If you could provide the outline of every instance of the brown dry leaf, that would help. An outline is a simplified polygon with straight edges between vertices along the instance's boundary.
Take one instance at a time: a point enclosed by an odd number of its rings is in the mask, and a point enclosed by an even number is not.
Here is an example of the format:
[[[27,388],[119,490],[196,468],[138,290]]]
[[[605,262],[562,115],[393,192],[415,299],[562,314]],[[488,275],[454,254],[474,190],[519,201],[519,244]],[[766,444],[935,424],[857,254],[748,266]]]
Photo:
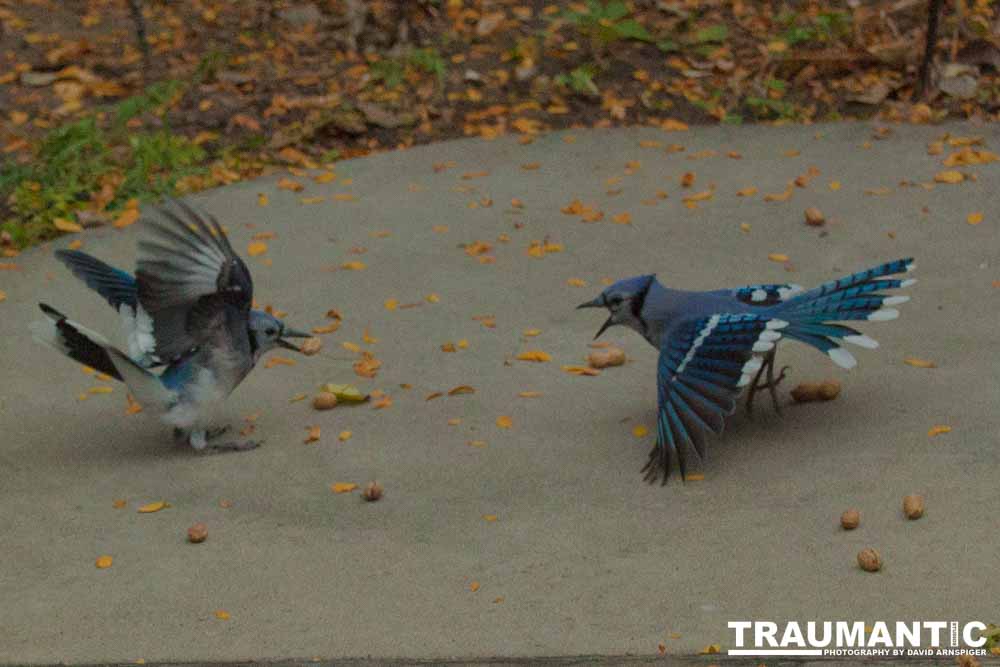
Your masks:
[[[283,177],[278,181],[277,186],[278,188],[294,192],[301,192],[305,187],[299,182]]]
[[[764,196],[764,201],[769,202],[783,202],[789,200],[792,195],[793,191],[792,187],[790,185],[784,192],[776,194],[768,194]]]
[[[304,444],[309,444],[314,443],[320,440],[321,430],[320,426],[317,426],[313,426],[307,427],[307,435],[304,441]]]
[[[267,252],[268,246],[264,241],[255,241],[248,244],[247,249],[247,254],[252,257],[261,255]]]
[[[928,430],[928,436],[933,437],[951,432],[953,427],[946,425],[936,425]]]
[[[601,374],[600,370],[595,369],[585,366],[565,365],[561,367],[563,371],[574,375],[591,376],[597,376]]]
[[[137,511],[139,513],[153,513],[158,512],[171,506],[167,501],[156,501],[140,506]]]
[[[694,184],[696,177],[693,172],[685,172],[682,176],[680,183],[682,187],[686,188],[690,188]]]
[[[112,504],[113,508],[118,509],[124,509],[126,506],[126,499],[115,499]]]
[[[331,491],[336,494],[348,493],[356,489],[358,485],[355,483],[338,482],[331,485]]]
[[[358,376],[368,378],[374,378],[382,364],[382,362],[374,357],[369,351],[362,352],[363,358],[353,364],[353,370]]]
[[[932,361],[919,358],[911,357],[904,358],[904,363],[911,366],[919,368],[936,368],[937,364]]]
[[[433,400],[440,397],[444,395],[441,391],[436,391],[429,394],[425,397],[425,401],[428,401]]]
[[[138,221],[140,214],[138,208],[127,208],[113,221],[113,226],[120,229],[131,225]]]
[[[549,354],[539,350],[532,350],[519,353],[516,357],[516,359],[524,361],[537,362],[546,362],[550,361],[552,357]]]
[[[451,396],[466,394],[470,394],[475,393],[475,389],[471,386],[467,385],[460,385],[453,388],[448,391],[448,395]]]
[[[335,332],[339,329],[341,325],[340,321],[336,320],[326,325],[314,327],[312,329],[312,333],[317,334],[326,334]]]

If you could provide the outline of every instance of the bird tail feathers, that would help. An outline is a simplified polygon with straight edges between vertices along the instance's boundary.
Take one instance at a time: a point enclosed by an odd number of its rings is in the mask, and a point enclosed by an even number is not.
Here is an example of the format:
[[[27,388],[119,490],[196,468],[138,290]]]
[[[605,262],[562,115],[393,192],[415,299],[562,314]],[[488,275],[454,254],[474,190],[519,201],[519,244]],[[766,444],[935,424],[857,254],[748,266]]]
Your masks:
[[[838,323],[853,321],[886,321],[898,318],[899,311],[893,307],[909,300],[909,296],[891,296],[880,293],[887,290],[905,288],[915,283],[915,279],[898,279],[890,276],[914,270],[915,266],[912,257],[891,262],[832,281],[798,295],[774,309],[774,314],[789,323],[782,332],[785,337],[792,338],[812,346],[827,354],[838,366],[851,369],[857,362],[851,353],[839,344],[843,342],[869,349],[878,347],[877,341],[849,326]]]
[[[69,319],[60,312],[45,304],[38,304],[48,319],[33,322],[29,325],[35,340],[56,350],[78,362],[125,383],[138,401],[144,405],[168,406],[172,393],[165,387],[157,376],[142,368],[113,346],[101,335]]]

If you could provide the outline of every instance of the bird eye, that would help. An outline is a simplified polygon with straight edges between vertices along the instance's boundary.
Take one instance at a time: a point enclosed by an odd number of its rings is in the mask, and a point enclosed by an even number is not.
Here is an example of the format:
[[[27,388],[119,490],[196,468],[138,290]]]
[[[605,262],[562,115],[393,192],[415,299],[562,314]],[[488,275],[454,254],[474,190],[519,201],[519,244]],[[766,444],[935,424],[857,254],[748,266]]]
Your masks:
[[[617,294],[610,297],[609,302],[612,306],[616,306],[620,305],[623,301],[623,297]]]
[[[269,336],[273,336],[276,332],[277,331],[273,328],[269,328],[264,332]]]

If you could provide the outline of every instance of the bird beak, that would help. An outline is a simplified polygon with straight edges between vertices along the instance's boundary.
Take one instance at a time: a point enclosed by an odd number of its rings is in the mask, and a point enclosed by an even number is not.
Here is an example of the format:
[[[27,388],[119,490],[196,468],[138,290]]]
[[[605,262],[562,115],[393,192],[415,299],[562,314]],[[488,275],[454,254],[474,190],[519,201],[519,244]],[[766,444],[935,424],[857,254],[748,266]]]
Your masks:
[[[592,300],[581,304],[576,307],[578,309],[590,308],[605,307],[601,297],[598,297]]]
[[[301,351],[299,347],[285,340],[285,338],[310,338],[312,335],[296,330],[287,328],[282,331],[282,334],[277,341],[278,345],[286,349],[297,351]]]
[[[595,340],[601,336],[608,328],[614,324],[612,317],[609,317],[601,327],[598,331],[594,338]]]

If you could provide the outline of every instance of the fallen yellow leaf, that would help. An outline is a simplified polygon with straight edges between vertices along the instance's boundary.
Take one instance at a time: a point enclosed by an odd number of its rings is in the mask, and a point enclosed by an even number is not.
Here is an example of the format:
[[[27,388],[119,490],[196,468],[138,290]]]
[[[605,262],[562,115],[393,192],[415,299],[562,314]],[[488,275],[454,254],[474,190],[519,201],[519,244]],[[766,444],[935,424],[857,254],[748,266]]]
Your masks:
[[[716,654],[720,653],[721,649],[721,644],[712,644],[703,648],[700,652],[702,654]]]
[[[643,425],[636,425],[632,430],[632,434],[636,437],[640,438],[645,437],[648,433],[648,428]]]
[[[335,173],[331,171],[326,171],[314,177],[313,180],[318,184],[323,184],[328,183],[334,181],[337,177]]]
[[[269,203],[269,199],[267,195],[263,193],[258,193],[257,200],[259,207],[266,207]]]
[[[487,443],[481,440],[471,440],[466,443],[469,446],[480,448],[486,447]]]
[[[534,337],[539,335],[542,333],[540,329],[528,329],[524,331],[522,335],[526,337]]]
[[[929,437],[933,437],[951,432],[952,427],[945,425],[934,425],[928,432]]]
[[[469,584],[469,590],[472,592],[476,592],[480,589],[480,585],[478,581],[474,581]]]
[[[703,473],[688,473],[685,477],[686,481],[702,481],[706,478]]]
[[[170,507],[169,503],[165,501],[156,501],[141,506],[137,509],[138,513],[154,513]]]
[[[563,371],[574,375],[593,376],[597,376],[601,374],[601,371],[585,366],[565,365],[561,367]]]
[[[954,184],[962,182],[966,177],[961,172],[954,170],[946,170],[937,173],[934,177],[935,182],[950,184]]]
[[[737,196],[747,197],[755,195],[759,189],[753,186],[748,186],[737,191]]]
[[[357,261],[350,261],[352,262],[347,262],[341,265],[341,268],[345,270],[362,270],[366,268],[366,266],[363,262]]]
[[[52,223],[56,229],[63,232],[71,233],[83,231],[83,227],[79,224],[70,220],[63,218],[55,218]]]
[[[937,366],[935,362],[918,358],[908,357],[904,359],[904,363],[914,367],[923,368],[936,368]]]
[[[319,426],[310,426],[307,430],[307,435],[304,441],[304,444],[310,444],[319,441],[321,433],[321,430]]]
[[[588,284],[584,280],[577,278],[571,278],[567,280],[567,285],[575,287],[584,287]]]
[[[100,555],[96,560],[95,564],[98,569],[106,569],[112,566],[113,562],[112,556],[108,555]]]
[[[263,254],[267,252],[268,246],[265,242],[259,241],[255,241],[248,244],[247,250],[247,254],[252,257],[258,256]]]
[[[538,362],[547,362],[551,360],[551,355],[539,350],[533,350],[519,353],[516,358],[523,361]]]
[[[126,208],[116,219],[113,224],[114,227],[119,228],[123,228],[132,225],[139,219],[140,215],[138,208]]]
[[[352,436],[352,432],[348,430],[344,430],[339,433],[338,436],[339,441],[344,442],[348,441]]]
[[[617,224],[631,224],[631,214],[628,212],[623,212],[612,216],[612,221]]]
[[[496,419],[496,424],[499,428],[508,429],[512,427],[513,423],[511,417],[507,416],[501,416]]]
[[[837,191],[841,189],[841,184],[840,182],[835,180],[836,181],[831,181],[829,184],[829,189],[832,191]]]
[[[385,300],[384,305],[385,309],[392,311],[396,310],[398,306],[398,300],[393,298]]]
[[[337,494],[348,493],[358,488],[356,483],[349,483],[339,482],[331,485],[331,489],[333,493]]]
[[[438,303],[440,300],[439,294],[433,293],[426,296],[425,299],[428,303]]]
[[[270,369],[280,365],[287,366],[292,366],[296,365],[296,361],[292,359],[274,355],[268,358],[264,365],[265,369]]]
[[[213,613],[215,617],[220,620],[230,620],[231,616],[228,611],[221,610],[217,610]]]
[[[295,192],[303,191],[304,187],[302,184],[287,178],[282,178],[277,182],[277,188]]]
[[[88,389],[89,394],[105,394],[112,393],[113,388],[109,386],[96,386]]]
[[[487,522],[496,522],[498,519],[498,515],[494,514],[484,514],[483,516],[482,514],[482,519]]]
[[[772,253],[768,255],[768,260],[776,262],[785,262],[789,261],[788,255],[779,253]]]
[[[518,396],[524,398],[534,398],[542,396],[542,393],[537,391],[523,391],[518,393]]]
[[[475,393],[475,389],[471,386],[467,385],[460,385],[455,387],[448,391],[448,395],[451,396],[465,394],[470,394]]]
[[[967,223],[971,225],[977,225],[983,221],[984,215],[982,212],[974,212],[967,215]]]

